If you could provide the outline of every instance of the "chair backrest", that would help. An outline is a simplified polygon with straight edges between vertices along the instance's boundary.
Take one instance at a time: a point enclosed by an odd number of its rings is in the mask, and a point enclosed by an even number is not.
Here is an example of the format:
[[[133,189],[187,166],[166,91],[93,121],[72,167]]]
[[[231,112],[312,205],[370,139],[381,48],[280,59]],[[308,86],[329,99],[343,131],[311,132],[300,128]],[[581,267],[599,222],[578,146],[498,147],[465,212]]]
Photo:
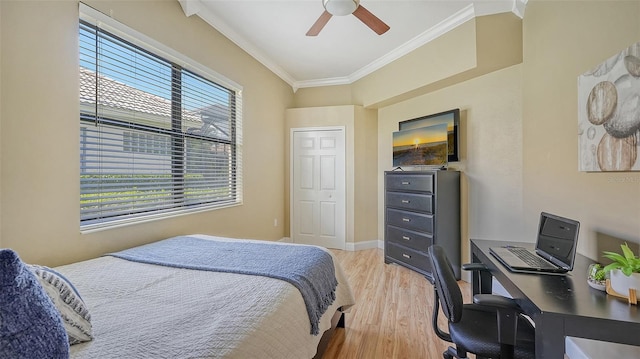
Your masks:
[[[440,304],[445,315],[450,322],[458,322],[461,320],[463,308],[463,297],[457,282],[450,263],[442,247],[433,244],[428,250],[429,255],[432,262],[432,271],[436,288],[439,294]]]

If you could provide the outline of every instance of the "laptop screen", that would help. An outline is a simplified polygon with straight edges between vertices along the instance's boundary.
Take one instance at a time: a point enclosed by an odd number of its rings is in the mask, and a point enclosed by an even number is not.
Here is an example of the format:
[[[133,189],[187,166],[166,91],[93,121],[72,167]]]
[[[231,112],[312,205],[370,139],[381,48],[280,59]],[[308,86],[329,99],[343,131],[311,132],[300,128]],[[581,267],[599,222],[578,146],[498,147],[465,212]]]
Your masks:
[[[576,251],[580,223],[576,221],[551,214],[542,212],[540,218],[536,250],[537,253],[555,264],[568,270],[572,270]]]

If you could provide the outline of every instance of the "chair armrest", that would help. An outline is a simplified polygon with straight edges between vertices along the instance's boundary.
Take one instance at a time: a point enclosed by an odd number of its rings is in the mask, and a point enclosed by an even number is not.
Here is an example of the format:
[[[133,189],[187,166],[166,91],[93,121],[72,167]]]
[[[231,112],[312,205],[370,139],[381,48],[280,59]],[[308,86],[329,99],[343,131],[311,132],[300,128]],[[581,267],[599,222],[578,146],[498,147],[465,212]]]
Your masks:
[[[491,271],[484,263],[478,262],[472,263],[466,263],[462,265],[462,269],[466,271],[473,271],[473,288],[477,288],[477,292],[482,293],[491,293],[492,283],[492,275]],[[476,289],[473,290],[476,291]]]
[[[488,267],[485,264],[481,263],[466,263],[462,265],[462,269],[468,271],[488,271]]]
[[[518,318],[522,311],[521,309],[513,299],[497,295],[487,294],[476,294],[473,299],[474,304],[482,306],[486,308],[492,308],[496,311],[498,326],[498,336],[500,344],[505,344],[511,346],[515,345],[517,329]]]
[[[498,295],[486,294],[476,294],[473,298],[474,305],[475,304],[494,307],[498,309],[508,309],[512,310],[516,312],[521,312],[521,309],[518,305],[513,299]]]

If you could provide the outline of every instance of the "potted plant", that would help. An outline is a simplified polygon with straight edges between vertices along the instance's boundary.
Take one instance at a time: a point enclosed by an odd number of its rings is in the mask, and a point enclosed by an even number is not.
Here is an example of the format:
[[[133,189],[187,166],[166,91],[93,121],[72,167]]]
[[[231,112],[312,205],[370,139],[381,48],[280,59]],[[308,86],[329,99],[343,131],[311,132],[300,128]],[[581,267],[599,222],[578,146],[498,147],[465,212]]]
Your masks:
[[[610,283],[612,289],[617,293],[626,297],[629,293],[629,289],[634,289],[636,292],[640,290],[640,258],[636,256],[626,243],[622,245],[621,244],[622,254],[608,251],[603,252],[603,256],[613,261],[613,262],[604,267],[604,271],[609,273]]]
[[[593,288],[598,290],[605,291],[606,287],[606,275],[604,270],[604,266],[599,263],[595,263],[590,265],[588,269],[588,284]]]

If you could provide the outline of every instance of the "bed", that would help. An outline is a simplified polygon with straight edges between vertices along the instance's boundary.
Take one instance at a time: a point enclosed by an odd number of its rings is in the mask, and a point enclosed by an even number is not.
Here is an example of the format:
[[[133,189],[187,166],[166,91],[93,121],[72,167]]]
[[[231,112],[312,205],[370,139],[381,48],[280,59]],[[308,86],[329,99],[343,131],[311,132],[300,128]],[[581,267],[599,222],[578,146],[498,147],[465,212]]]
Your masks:
[[[109,358],[308,358],[319,357],[318,348],[327,344],[328,334],[335,328],[337,319],[356,302],[341,268],[329,250],[321,249],[331,257],[337,285],[334,292],[335,297],[317,319],[315,334],[307,300],[297,286],[284,280],[265,276],[204,269],[172,263],[166,265],[150,264],[158,259],[152,258],[145,263],[111,255],[55,268],[74,285],[90,312],[93,340],[70,346],[70,357],[74,359]],[[191,240],[223,244],[243,242],[247,244],[273,246],[279,253],[293,246],[301,245],[251,240],[242,240],[201,235],[185,236]]]

